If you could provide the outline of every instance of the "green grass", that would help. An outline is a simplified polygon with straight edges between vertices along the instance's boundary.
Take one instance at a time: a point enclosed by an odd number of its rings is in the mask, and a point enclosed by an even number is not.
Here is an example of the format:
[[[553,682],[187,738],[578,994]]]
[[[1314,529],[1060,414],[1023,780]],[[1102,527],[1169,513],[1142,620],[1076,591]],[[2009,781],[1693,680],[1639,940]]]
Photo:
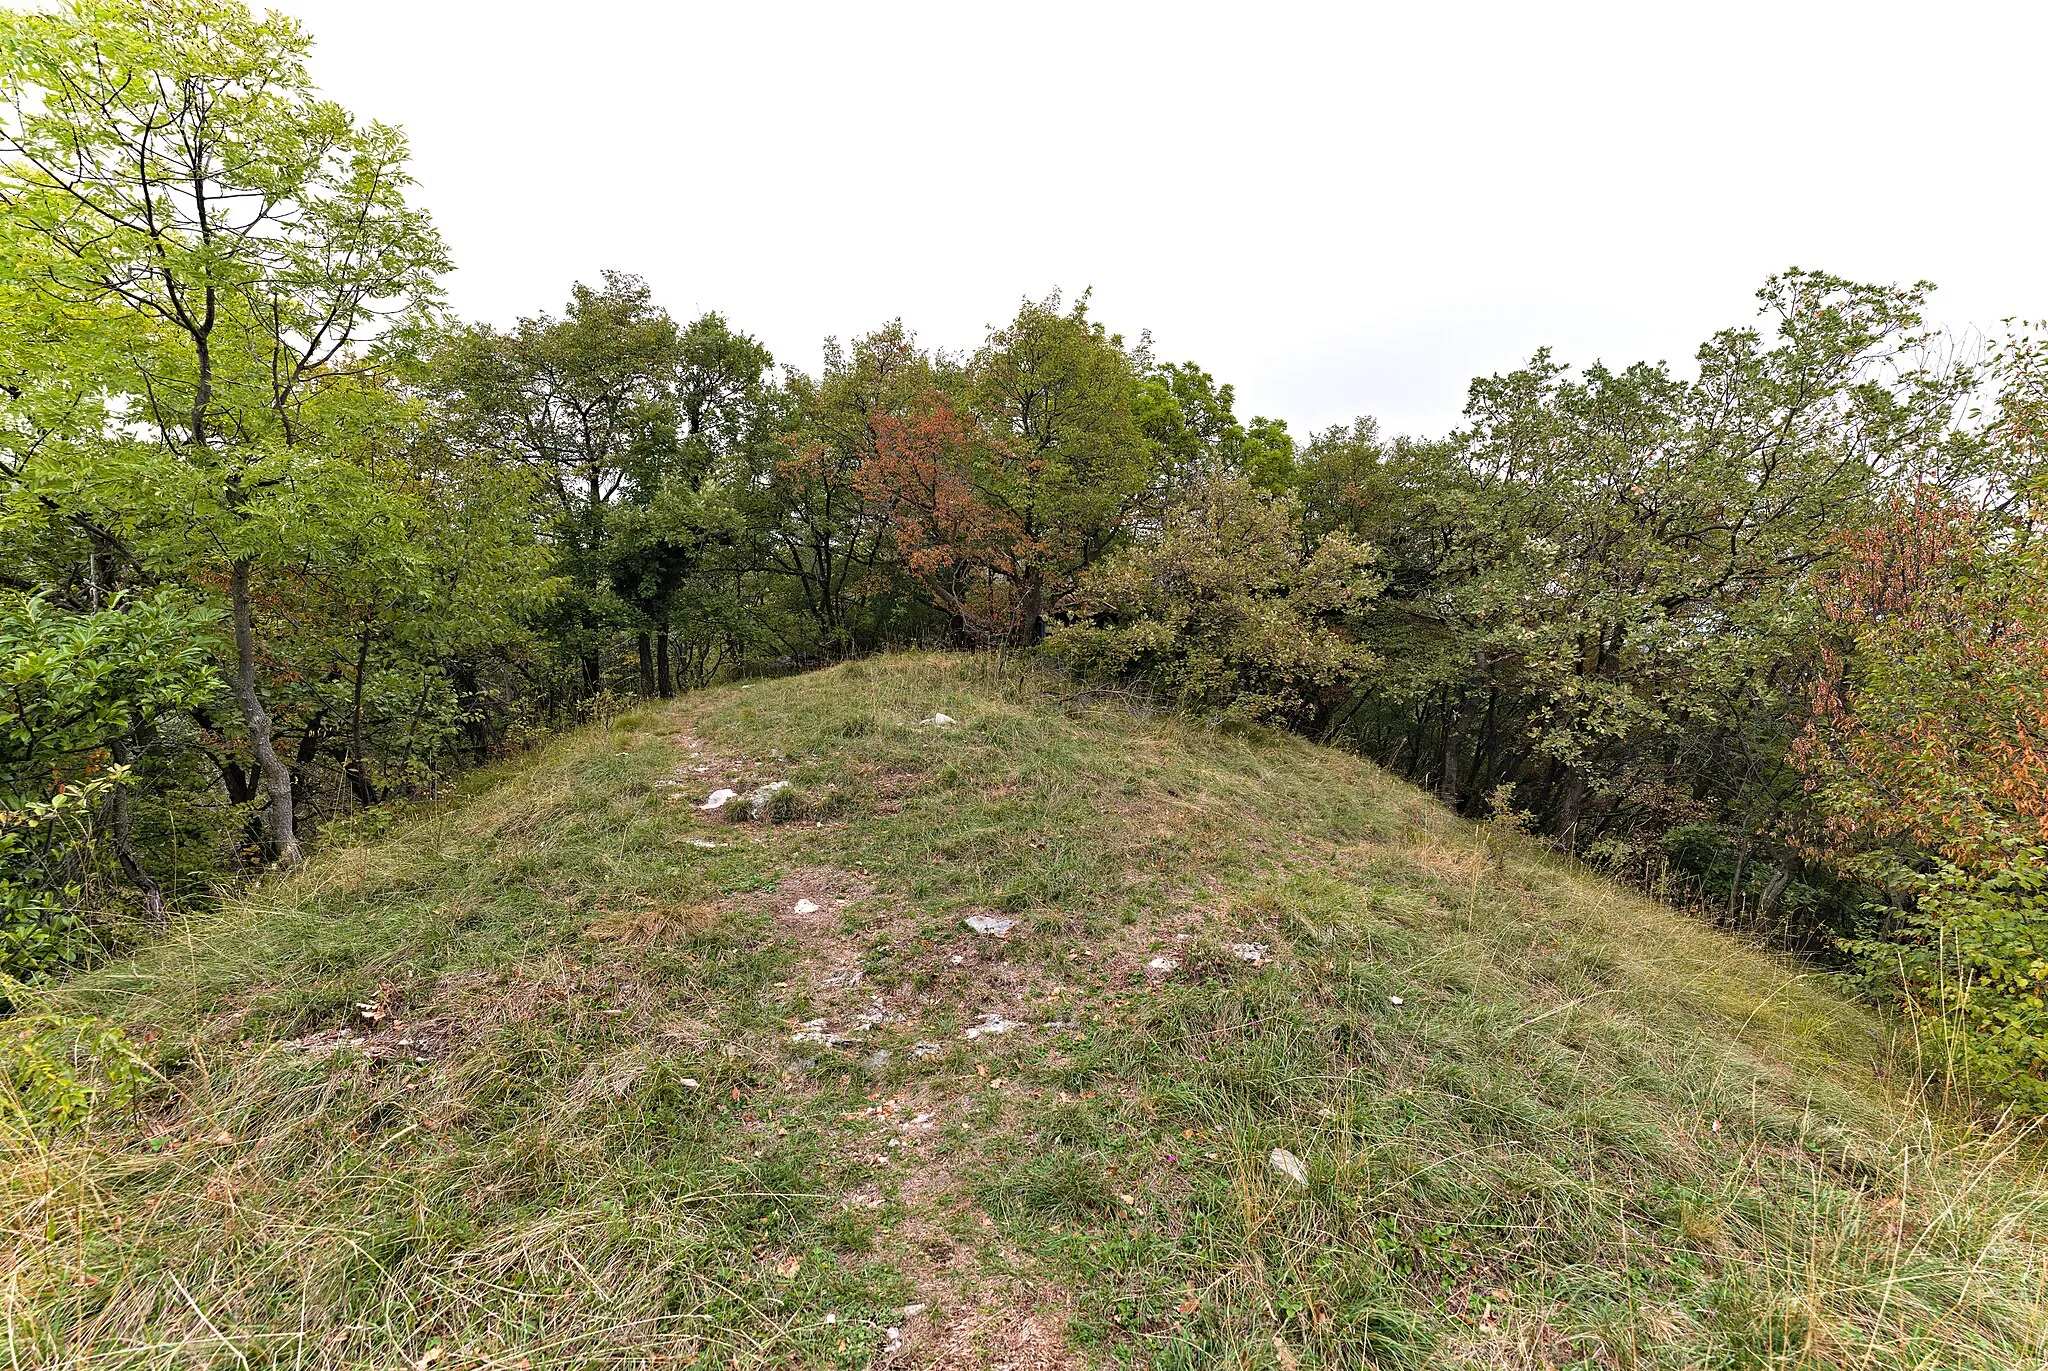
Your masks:
[[[975,660],[910,655],[646,707],[464,784],[456,799],[180,928],[160,945],[69,986],[61,1006],[121,1022],[162,1074],[137,1111],[82,1136],[8,1138],[8,1353],[14,1366],[575,1367],[2036,1367],[2048,1360],[2041,1159],[2030,1134],[1928,1106],[1907,1043],[1816,976],[1649,903],[1510,835],[1463,823],[1359,759],[1274,733],[1219,733],[987,674]],[[728,823],[693,809],[708,789],[790,782],[758,820]],[[1007,942],[966,932],[970,912],[1018,919]],[[1268,1164],[1275,1147],[1304,1159],[1306,1187]],[[1017,1026],[969,1038],[991,1012]]]

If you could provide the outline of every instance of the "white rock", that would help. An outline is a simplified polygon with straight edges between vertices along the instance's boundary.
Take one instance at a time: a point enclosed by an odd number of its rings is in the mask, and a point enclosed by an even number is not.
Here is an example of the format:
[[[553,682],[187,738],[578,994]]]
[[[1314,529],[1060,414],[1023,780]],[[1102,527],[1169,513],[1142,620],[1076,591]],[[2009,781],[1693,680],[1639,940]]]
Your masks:
[[[738,798],[738,792],[728,788],[721,788],[713,790],[703,804],[697,807],[701,810],[709,811],[720,809],[733,800]]]
[[[1017,927],[1018,921],[1012,918],[986,915],[974,915],[966,918],[964,922],[967,927],[978,934],[991,935],[1000,938],[1007,937]]]
[[[1231,945],[1230,949],[1234,955],[1244,962],[1256,964],[1264,960],[1268,955],[1269,950],[1266,945],[1254,943],[1237,943]]]
[[[797,915],[808,915],[818,912],[822,906],[807,898],[801,898],[793,905],[793,913]]]
[[[1389,996],[1389,1003],[1395,1006],[1401,1006],[1404,1002],[1402,997],[1398,996]]]
[[[708,839],[697,838],[690,840],[690,845],[699,849],[714,850],[724,847],[724,845]]]
[[[1269,1162],[1273,1169],[1298,1185],[1305,1187],[1309,1184],[1308,1171],[1303,1161],[1289,1150],[1276,1148],[1270,1153]]]
[[[1005,1034],[1019,1025],[1005,1019],[999,1013],[983,1013],[982,1022],[965,1030],[964,1036],[971,1041],[983,1036]]]
[[[1151,959],[1146,965],[1147,971],[1153,974],[1162,976],[1170,974],[1179,968],[1179,963],[1177,959],[1166,956],[1159,956]]]
[[[939,712],[920,721],[923,726],[946,727],[954,724],[958,721],[943,712]]]

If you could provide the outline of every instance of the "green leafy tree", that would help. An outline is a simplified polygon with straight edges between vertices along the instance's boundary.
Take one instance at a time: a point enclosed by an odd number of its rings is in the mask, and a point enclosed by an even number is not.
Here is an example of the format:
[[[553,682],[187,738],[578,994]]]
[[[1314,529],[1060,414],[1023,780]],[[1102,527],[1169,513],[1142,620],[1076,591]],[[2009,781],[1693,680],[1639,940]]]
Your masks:
[[[405,204],[407,146],[395,128],[359,122],[314,92],[303,63],[309,41],[292,20],[210,0],[79,0],[58,10],[0,15],[0,156],[0,230],[13,270],[92,324],[48,357],[52,367],[76,366],[127,401],[125,418],[148,434],[116,449],[122,479],[107,518],[149,538],[140,556],[164,574],[219,590],[227,602],[234,649],[231,689],[265,794],[265,824],[274,854],[287,865],[301,858],[290,770],[277,748],[258,657],[257,584],[280,559],[332,554],[361,513],[356,469],[334,457],[314,414],[321,391],[364,365],[366,343],[419,317],[447,260],[425,214]]]
[[[731,627],[732,610],[702,583],[708,571],[739,543],[738,516],[730,497],[730,482],[749,442],[758,441],[764,420],[763,390],[773,357],[756,340],[735,330],[714,311],[701,316],[681,332],[677,373],[677,403],[683,430],[673,455],[637,468],[609,562],[614,591],[636,612],[643,626],[637,634],[643,690],[668,698],[674,691],[672,647],[679,613],[690,610],[685,635],[696,645]]]
[[[1304,481],[1324,525],[1350,527],[1387,549],[1392,583],[1374,639],[1388,658],[1408,662],[1357,720],[1378,751],[1437,781],[1446,798],[1462,805],[1509,781],[1544,810],[1552,832],[1582,848],[1608,837],[1705,817],[1747,784],[1766,812],[1796,802],[1797,782],[1783,762],[1809,648],[1811,571],[1831,555],[1831,533],[1866,510],[1898,472],[1958,460],[1951,420],[1970,375],[1918,367],[1923,291],[1864,286],[1796,271],[1770,281],[1761,296],[1775,328],[1726,330],[1700,349],[1698,378],[1681,381],[1662,366],[1592,367],[1576,378],[1544,353],[1520,371],[1475,382],[1466,428],[1451,445],[1403,444],[1343,455],[1312,451]],[[1740,815],[1747,835],[1772,822],[1767,813]]]
[[[478,324],[458,330],[437,348],[431,367],[432,382],[459,443],[536,473],[544,507],[542,523],[564,590],[554,609],[553,631],[580,664],[586,692],[600,688],[604,647],[614,634],[633,625],[612,591],[610,538],[616,510],[634,490],[658,487],[660,473],[678,462],[680,441],[679,372],[686,362],[682,332],[638,277],[607,272],[600,287],[576,284],[564,315],[521,318],[509,333]],[[726,382],[713,348],[692,396],[692,423],[719,419]]]
[[[1263,491],[1279,492],[1293,484],[1296,445],[1283,420],[1256,417],[1244,424],[1234,416],[1235,391],[1192,362],[1154,366],[1144,377],[1136,403],[1139,425],[1157,446],[1161,481],[1167,491],[1216,474],[1238,474]]]
[[[1026,302],[1009,325],[994,331],[974,357],[970,368],[969,405],[996,442],[980,449],[987,457],[969,477],[991,509],[1014,523],[1033,551],[1014,572],[1020,603],[1018,638],[1028,646],[1041,638],[1047,608],[1072,591],[1081,572],[1104,556],[1127,531],[1128,522],[1154,484],[1159,454],[1138,421],[1142,377],[1151,363],[1145,343],[1133,348],[1089,316],[1086,296],[1063,310],[1058,295],[1041,302]]]

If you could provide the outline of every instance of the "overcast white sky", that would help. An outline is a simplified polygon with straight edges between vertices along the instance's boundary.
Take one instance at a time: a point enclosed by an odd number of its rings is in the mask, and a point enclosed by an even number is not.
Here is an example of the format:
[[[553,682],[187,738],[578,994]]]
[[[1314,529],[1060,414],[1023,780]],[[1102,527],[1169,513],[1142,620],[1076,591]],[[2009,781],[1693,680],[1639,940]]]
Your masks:
[[[2048,5],[1961,3],[1632,3],[1010,4],[395,0],[284,0],[317,37],[313,72],[331,97],[410,132],[420,189],[457,257],[450,298],[463,315],[499,322],[561,305],[571,283],[612,267],[641,273],[677,315],[718,308],[789,362],[814,371],[824,335],[852,336],[899,314],[928,344],[964,349],[1026,296],[1093,286],[1097,316],[1128,334],[1150,327],[1162,359],[1193,359],[1238,387],[1240,413],[1284,416],[1298,433],[1369,412],[1393,431],[1435,432],[1455,423],[1471,376],[1511,367],[1546,342],[1571,361],[1685,360],[1712,329],[1753,318],[1753,292],[1769,272],[1793,264],[1874,280],[1936,280],[1936,319],[1959,327],[2048,314],[2042,56],[2048,49]]]

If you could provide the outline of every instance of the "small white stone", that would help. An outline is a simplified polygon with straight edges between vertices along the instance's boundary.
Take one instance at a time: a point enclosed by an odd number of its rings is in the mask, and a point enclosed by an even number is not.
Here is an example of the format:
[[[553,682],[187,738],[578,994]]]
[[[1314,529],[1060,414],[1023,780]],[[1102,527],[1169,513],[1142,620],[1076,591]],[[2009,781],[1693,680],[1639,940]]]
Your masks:
[[[1257,964],[1266,958],[1269,950],[1266,945],[1255,943],[1237,943],[1231,945],[1230,950],[1238,959],[1251,964]]]
[[[1003,1018],[1000,1014],[991,1012],[983,1015],[980,1023],[965,1030],[964,1036],[970,1040],[989,1035],[1000,1035],[1008,1032],[1019,1025]]]
[[[994,936],[1000,938],[1007,937],[1018,925],[1017,919],[987,915],[974,915],[966,918],[964,922],[969,929],[979,934]]]
[[[1389,1003],[1395,1006],[1401,1006],[1404,1002],[1402,997],[1398,996],[1389,996]]]
[[[793,905],[793,913],[797,915],[806,915],[818,912],[822,906],[807,898],[801,898]]]
[[[1309,1184],[1308,1172],[1304,1162],[1289,1150],[1276,1148],[1270,1153],[1269,1162],[1273,1169],[1298,1185],[1305,1187]]]
[[[738,792],[729,788],[719,788],[711,792],[704,803],[697,807],[701,810],[708,811],[720,809],[733,800],[738,798]]]

